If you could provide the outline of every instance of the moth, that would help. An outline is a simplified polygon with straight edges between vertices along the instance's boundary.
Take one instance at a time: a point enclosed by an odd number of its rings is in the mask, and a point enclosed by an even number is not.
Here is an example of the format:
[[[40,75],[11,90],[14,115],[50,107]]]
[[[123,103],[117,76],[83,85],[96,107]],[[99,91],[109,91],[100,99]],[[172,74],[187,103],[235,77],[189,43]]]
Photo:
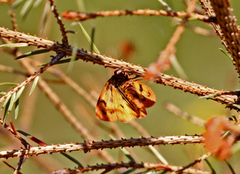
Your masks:
[[[114,122],[118,120],[122,122],[129,122],[135,118],[139,118],[146,117],[147,113],[145,108],[151,107],[156,101],[156,96],[154,92],[150,87],[136,79],[130,77],[125,73],[120,70],[116,70],[111,78],[107,82],[103,88],[97,103],[96,108],[96,117],[101,120],[105,121]]]

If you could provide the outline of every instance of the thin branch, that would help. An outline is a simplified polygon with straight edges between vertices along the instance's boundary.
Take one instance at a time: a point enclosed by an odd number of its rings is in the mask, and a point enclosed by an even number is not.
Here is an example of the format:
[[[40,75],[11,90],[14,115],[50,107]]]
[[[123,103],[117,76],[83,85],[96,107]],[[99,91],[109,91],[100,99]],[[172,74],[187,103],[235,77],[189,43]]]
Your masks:
[[[211,0],[211,5],[216,17],[216,23],[220,26],[221,32],[217,32],[222,34],[220,36],[224,45],[231,55],[234,60],[235,64],[238,74],[240,74],[240,44],[239,27],[236,23],[236,18],[232,13],[233,10],[232,9],[228,0]]]
[[[21,71],[15,69],[9,66],[7,66],[0,64],[0,71],[9,73],[18,74],[25,76],[29,76],[27,74]]]
[[[174,115],[180,116],[180,117],[189,121],[202,127],[206,126],[205,125],[205,121],[202,119],[198,117],[191,115],[186,112],[183,111],[176,106],[168,102],[165,102],[164,105],[165,109],[166,109],[170,112],[176,114]]]
[[[68,169],[60,170],[59,173],[69,173],[74,174],[87,172],[92,171],[97,171],[102,169],[106,169],[104,170],[107,171],[115,169],[124,168],[129,169],[127,168],[142,169],[146,169],[149,171],[167,171],[171,172],[172,171],[176,171],[183,168],[180,166],[167,165],[161,164],[143,163],[136,163],[132,162],[126,163],[121,162],[121,163],[102,164],[99,164],[90,166],[88,165],[87,167],[79,169]],[[183,170],[183,173],[192,174],[210,174],[210,172],[200,170],[191,168],[188,168]],[[58,174],[58,171],[55,171],[56,174]]]
[[[148,15],[149,16],[161,16],[159,15],[166,16],[184,18],[192,18],[206,22],[212,22],[214,21],[214,17],[210,17],[206,15],[201,15],[197,13],[192,13],[188,14],[184,11],[178,12],[168,11],[160,10],[142,9],[138,9],[136,10],[131,11],[129,10],[120,10],[108,11],[104,11],[88,13],[78,12],[72,11],[68,11],[61,14],[61,15],[64,19],[69,20],[82,21],[95,18],[98,17],[103,17],[122,16],[131,15],[144,16]]]
[[[52,10],[53,14],[54,13],[56,20],[57,18],[57,23],[58,23],[60,27],[60,31],[62,32],[62,38],[63,36],[62,40],[62,44],[66,47],[69,47],[68,39],[65,28],[64,29],[64,24],[62,23],[61,18],[58,13],[55,4],[54,6],[54,2],[53,0],[49,0],[50,2],[50,6]]]
[[[43,147],[44,146],[36,147],[31,147],[28,151],[27,149],[25,154],[32,156],[32,155],[47,154],[63,152],[82,151],[86,153],[91,151],[92,150],[96,150],[110,148],[110,149],[114,148],[123,147],[145,146],[153,145],[164,145],[185,144],[194,144],[203,143],[204,139],[202,136],[194,135],[195,136],[190,136],[184,135],[186,136],[162,136],[154,138],[155,137],[145,138],[146,137],[139,138],[134,138],[117,140],[99,141],[90,141],[83,143],[77,143],[63,144],[51,145]],[[23,149],[16,149],[12,150],[0,151],[0,158],[19,157],[23,154]]]
[[[209,153],[203,155],[199,158],[193,162],[186,166],[181,169],[180,169],[173,173],[171,174],[178,174],[182,173],[187,169],[195,165],[196,164],[201,162],[206,159],[210,156],[211,156],[211,155],[210,151]]]
[[[148,70],[145,75],[145,78],[149,80],[149,81],[153,81],[155,77],[159,72],[163,72],[165,69],[169,69],[170,63],[170,57],[171,57],[176,54],[176,49],[175,47],[185,30],[186,25],[188,21],[188,16],[186,16],[182,23],[179,25],[177,27],[169,40],[169,41],[165,48],[162,52],[160,52],[158,59],[155,63],[150,64],[150,65],[148,68]],[[189,3],[187,5],[187,10],[186,8],[187,13],[186,14],[190,15],[195,9],[197,1],[195,0],[193,1],[189,1]]]

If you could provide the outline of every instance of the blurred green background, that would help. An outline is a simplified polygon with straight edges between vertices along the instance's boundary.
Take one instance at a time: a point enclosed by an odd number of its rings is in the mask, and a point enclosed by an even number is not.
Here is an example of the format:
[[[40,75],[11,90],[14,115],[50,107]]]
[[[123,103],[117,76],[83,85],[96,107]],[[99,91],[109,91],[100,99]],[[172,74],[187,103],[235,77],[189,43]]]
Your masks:
[[[159,52],[164,49],[176,27],[176,23],[171,17],[157,16],[123,16],[119,17],[101,17],[81,23],[89,33],[95,26],[95,43],[101,53],[117,59],[121,58],[121,52],[118,48],[120,44],[125,41],[131,42],[134,48],[134,54],[126,61],[146,67],[157,59]],[[221,44],[221,40],[216,36],[204,36],[194,33],[190,28],[194,26],[202,27],[210,31],[212,27],[200,21],[190,21],[185,31],[177,45],[177,59],[187,75],[187,80],[221,90],[234,90],[239,88],[237,74],[232,63],[218,48],[224,48]],[[137,120],[152,136],[196,134],[202,134],[204,129],[177,117],[165,110],[162,106],[165,100],[171,102],[183,110],[205,120],[216,115],[229,115],[229,110],[225,106],[213,101],[202,99],[194,95],[162,85],[145,82],[156,92],[157,100],[155,105],[147,110],[149,116]],[[28,85],[20,102],[20,114],[18,119],[14,120],[14,112],[7,117],[12,119],[16,127],[37,137],[49,144],[76,142],[83,142],[83,140],[40,90],[36,89],[32,96],[27,95],[32,85]],[[108,133],[97,126],[94,121],[95,117],[95,109],[66,85],[49,83],[54,90],[75,115],[80,122],[90,130],[99,139],[109,139]],[[41,28],[41,17],[45,3],[41,2],[37,7],[33,8],[24,20],[20,14],[23,4],[19,5],[16,10],[16,15],[19,31],[61,42],[61,34],[53,14],[49,14],[45,33],[41,36],[39,32]],[[112,70],[80,60],[76,62],[69,76],[89,93],[94,90],[98,95],[106,82],[111,76]],[[84,1],[86,12],[109,10],[161,9],[165,8],[156,0],[133,0],[129,1],[117,0],[113,1],[107,0]],[[159,148],[162,154],[170,164],[185,166],[206,152],[202,145],[176,145],[174,146],[160,146]],[[76,39],[79,48],[89,50],[90,46],[77,25],[72,26],[70,21],[64,21],[66,30],[75,30],[77,34],[68,34],[70,43],[73,46]],[[49,160],[49,166],[57,164],[61,168],[74,168],[75,164],[59,154],[41,155],[37,159]],[[33,173],[37,174],[46,173],[45,169],[36,161],[36,157],[30,157],[23,166],[21,173]],[[160,162],[149,151],[147,147],[137,148],[132,149],[136,152],[138,162],[148,162],[155,163]],[[84,165],[93,165],[97,162],[104,162],[83,152],[70,153]],[[71,1],[55,1],[59,13],[70,10],[79,11],[77,0]],[[10,17],[8,11],[9,5],[0,3],[1,26],[12,29]],[[14,58],[0,51],[0,64],[13,67],[18,70],[24,70]],[[22,82],[25,78],[21,75],[0,72],[0,82]],[[128,124],[117,122],[121,130],[127,138],[141,136]],[[214,168],[221,173],[230,172],[226,164],[210,158]],[[165,1],[176,11],[185,10],[185,5],[180,1]],[[11,142],[5,136],[1,136],[0,146],[1,150],[12,148]],[[236,172],[240,171],[238,153],[229,159]],[[236,10],[240,7],[239,0],[232,0],[231,3],[235,17],[240,18],[240,11]],[[30,57],[42,62],[49,62],[52,52],[41,56]],[[0,173],[13,173],[10,169],[4,165],[1,158],[0,165]],[[45,79],[58,80],[51,73],[46,72],[41,76]],[[120,154],[119,149],[107,150],[118,160]],[[178,77],[179,76],[173,67],[164,73]],[[16,159],[3,160],[14,166],[18,163]],[[37,49],[33,47],[19,49],[23,53]],[[58,66],[64,71],[67,72],[68,64]],[[0,86],[0,91],[8,91],[12,88]],[[32,116],[27,115],[29,108]],[[128,162],[125,157],[123,161]]]

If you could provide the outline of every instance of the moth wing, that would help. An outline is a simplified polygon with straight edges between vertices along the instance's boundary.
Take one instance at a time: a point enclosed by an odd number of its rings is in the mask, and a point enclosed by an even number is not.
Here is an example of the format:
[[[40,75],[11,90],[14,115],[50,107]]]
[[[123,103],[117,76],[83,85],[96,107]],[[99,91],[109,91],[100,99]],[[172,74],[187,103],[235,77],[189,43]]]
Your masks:
[[[109,80],[105,85],[99,97],[96,107],[95,112],[96,110],[96,117],[101,120],[106,121],[108,121],[113,122],[118,120],[118,118],[114,110],[116,104],[112,96],[114,95],[112,94],[117,92],[112,91],[116,88],[110,83],[111,81]]]
[[[124,98],[115,86],[113,85],[111,80],[109,80],[104,87],[101,93],[97,103],[96,110],[96,117],[101,120],[106,121],[114,122],[118,120],[122,121],[123,122],[128,122],[137,117],[137,113],[130,107],[129,108],[129,103]]]
[[[118,87],[118,89],[115,89],[118,91],[117,95],[114,96],[116,97],[115,100],[117,101],[118,105],[116,110],[117,116],[121,122],[129,122],[134,119],[134,118],[139,116],[139,112],[134,104],[126,97],[126,93],[123,92],[121,87]]]
[[[156,96],[153,90],[147,85],[137,80],[136,79],[133,83],[133,85],[139,97],[138,98],[139,100],[144,106],[146,108],[150,107],[155,104],[156,100]]]
[[[140,118],[145,117],[147,114],[144,103],[142,102],[141,97],[139,94],[140,93],[136,91],[136,87],[135,87],[134,83],[136,83],[136,80],[134,79],[130,79],[128,82],[127,80],[123,86],[122,84],[122,90],[125,95],[126,98],[129,103],[129,105],[137,114],[137,116],[135,117]]]
[[[133,98],[131,95],[127,94],[126,95],[127,97],[129,102],[132,104],[130,105],[134,107],[130,108],[136,113],[136,116],[134,117],[141,118],[142,118],[146,116],[147,114],[144,104],[137,98]]]

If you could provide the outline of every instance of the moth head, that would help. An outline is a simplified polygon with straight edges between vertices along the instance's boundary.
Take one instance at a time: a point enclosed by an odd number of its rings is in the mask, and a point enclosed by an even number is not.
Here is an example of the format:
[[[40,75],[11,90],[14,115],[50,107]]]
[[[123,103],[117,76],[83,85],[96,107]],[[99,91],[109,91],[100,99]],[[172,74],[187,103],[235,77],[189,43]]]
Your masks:
[[[121,70],[122,69],[118,69],[114,71],[114,75],[115,77],[120,79],[127,80],[128,78],[128,77],[127,73]]]
[[[122,71],[124,70],[118,69],[114,71],[114,75],[126,74]]]

